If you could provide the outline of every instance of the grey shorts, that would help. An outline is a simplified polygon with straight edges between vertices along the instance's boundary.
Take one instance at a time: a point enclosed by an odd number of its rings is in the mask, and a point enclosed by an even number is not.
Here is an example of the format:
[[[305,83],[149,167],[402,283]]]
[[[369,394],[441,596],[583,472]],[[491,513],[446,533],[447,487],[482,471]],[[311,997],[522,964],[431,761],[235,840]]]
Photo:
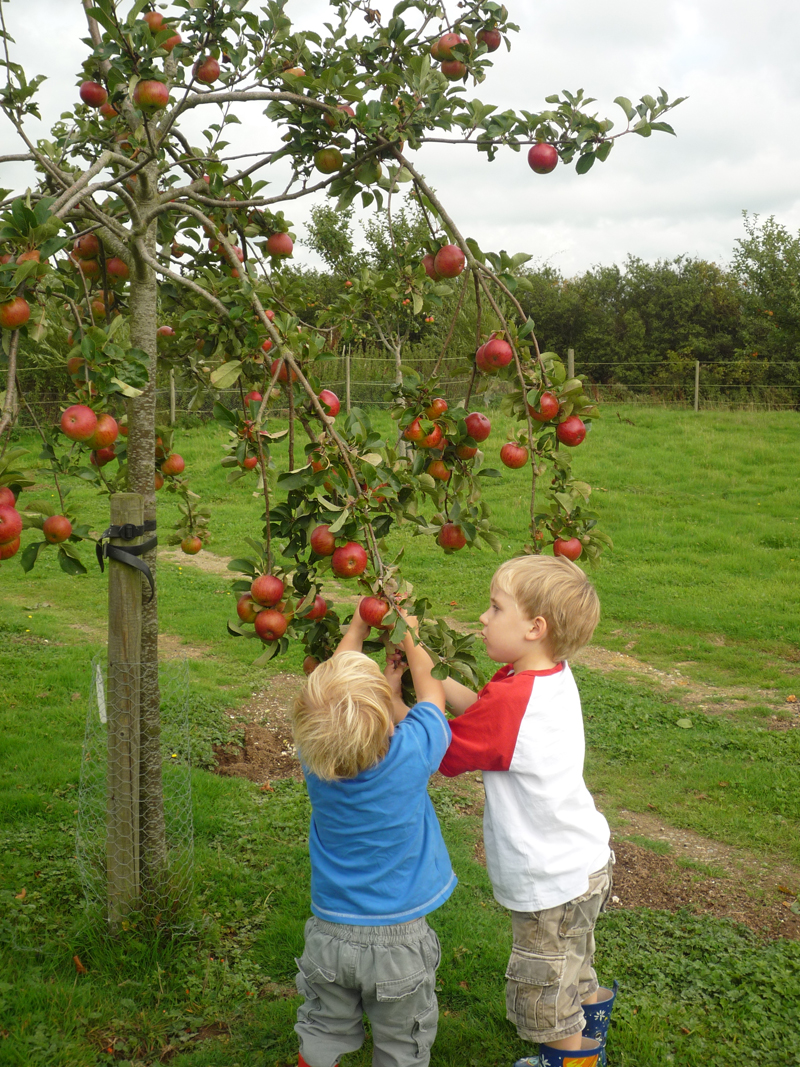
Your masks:
[[[583,1031],[585,1020],[581,1005],[599,986],[593,966],[595,948],[594,929],[597,918],[611,894],[613,856],[607,866],[591,875],[586,893],[562,905],[534,913],[512,912],[513,947],[507,970],[506,1002],[507,1016],[523,1039],[548,1043],[566,1038]]]
[[[424,918],[393,926],[365,927],[335,924],[313,917],[306,922],[304,953],[297,961],[296,986],[305,1000],[298,1010],[296,1029],[300,1039],[300,1052],[310,1067],[332,1067],[341,1055],[360,1049],[364,1039],[363,1014],[369,1018],[373,1039],[373,1067],[427,1067],[438,1024],[438,1006],[435,991],[435,975],[441,956],[438,938]]]

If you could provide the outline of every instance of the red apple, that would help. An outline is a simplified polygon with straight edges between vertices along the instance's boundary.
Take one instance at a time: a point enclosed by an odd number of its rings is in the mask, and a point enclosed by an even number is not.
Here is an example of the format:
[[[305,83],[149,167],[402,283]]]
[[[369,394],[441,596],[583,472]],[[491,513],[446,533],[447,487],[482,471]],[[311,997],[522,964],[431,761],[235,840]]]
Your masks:
[[[556,435],[560,442],[568,446],[573,447],[578,445],[585,439],[586,433],[586,427],[583,421],[576,415],[571,415],[556,426]]]
[[[499,30],[495,29],[482,29],[476,35],[478,42],[483,43],[489,52],[493,52],[498,49],[502,41],[502,36]]]
[[[288,233],[280,232],[271,235],[266,242],[266,249],[269,255],[279,257],[287,257],[292,255],[293,249],[293,242]]]
[[[97,417],[94,411],[86,405],[78,404],[70,407],[62,414],[60,425],[62,432],[70,439],[76,441],[87,441],[94,434],[97,424]]]
[[[17,256],[16,262],[18,264],[29,261],[40,262],[41,258],[39,250],[33,249],[24,252]]]
[[[158,327],[156,332],[158,337],[171,337],[175,336],[175,330],[168,325],[163,325]]]
[[[73,245],[73,255],[79,259],[90,260],[96,259],[100,251],[100,242],[97,236],[93,233],[87,233],[76,239]]]
[[[207,84],[211,84],[219,78],[220,72],[220,66],[218,61],[212,56],[207,56],[196,64],[194,68],[194,76],[197,80]]]
[[[530,148],[528,154],[528,164],[535,173],[544,174],[551,172],[557,165],[559,158],[556,148],[552,145],[540,142]]]
[[[421,261],[427,275],[433,280],[440,280],[440,276],[435,269],[434,263],[436,259],[432,253],[427,253]]]
[[[465,423],[466,428],[471,438],[477,442],[481,442],[487,439],[491,431],[491,422],[485,415],[479,412],[472,412],[466,416]]]
[[[308,676],[319,666],[320,662],[317,658],[311,655],[307,655],[303,660],[302,667],[304,674]]]
[[[331,113],[325,113],[323,120],[330,128],[335,128],[340,120]],[[337,106],[336,110],[350,117],[354,117],[355,113],[352,107],[348,105],[340,103]]]
[[[508,342],[500,338],[491,338],[476,352],[476,364],[483,373],[493,374],[509,364],[513,358],[513,349]]]
[[[66,516],[60,515],[50,516],[44,520],[42,529],[45,539],[52,544],[57,544],[66,540],[72,533],[72,524]]]
[[[155,80],[143,80],[138,82],[134,90],[133,98],[136,106],[142,109],[149,109],[156,110],[165,108],[169,101],[169,90],[165,83]]]
[[[456,453],[457,457],[463,460],[471,459],[477,454],[478,450],[476,446],[471,446],[464,444],[456,446]]]
[[[154,487],[156,491],[160,490],[164,484],[164,478],[160,472],[155,472],[154,477]]]
[[[241,469],[249,471],[255,469],[258,465],[259,459],[257,455],[250,455],[244,457],[240,464]]]
[[[420,442],[425,436],[419,418],[415,418],[405,429],[403,432],[404,439],[414,442]]]
[[[432,421],[438,418],[448,410],[448,402],[443,398],[435,398],[425,410],[426,417]]]
[[[11,330],[15,330],[27,323],[30,317],[30,306],[24,298],[17,296],[8,301],[0,304],[0,327]]]
[[[90,459],[91,464],[98,467],[103,467],[114,460],[115,456],[115,447],[112,445],[91,452]]]
[[[285,633],[288,623],[287,618],[279,611],[271,607],[257,613],[254,623],[255,632],[264,642],[275,642]]]
[[[262,574],[255,579],[251,585],[250,596],[259,604],[266,607],[272,607],[280,601],[285,591],[284,582],[279,578],[270,574]]]
[[[181,550],[186,554],[193,555],[199,553],[202,548],[202,542],[199,536],[186,536],[180,543]]]
[[[305,616],[305,618],[313,621],[323,618],[327,614],[328,608],[328,603],[322,596],[316,595],[312,608]]]
[[[248,623],[253,622],[257,614],[260,609],[260,605],[253,599],[250,593],[244,593],[238,598],[237,605],[237,614],[241,621]]]
[[[328,525],[324,524],[316,527],[311,533],[309,540],[310,546],[315,553],[320,556],[330,556],[334,553],[336,546],[336,540],[335,535],[331,534]]]
[[[434,258],[434,270],[440,277],[453,278],[461,274],[465,267],[466,263],[465,255],[457,245],[449,244],[439,249]]]
[[[100,277],[101,273],[101,268],[98,260],[90,259],[79,260],[78,265],[79,270],[84,277],[90,279],[95,279]]]
[[[108,94],[105,88],[99,83],[92,81],[86,81],[81,84],[79,94],[82,101],[91,107],[98,108],[107,102],[108,98]]]
[[[318,396],[319,401],[329,416],[334,417],[339,413],[341,405],[339,400],[335,393],[327,389],[323,389]]]
[[[8,505],[0,505],[0,544],[5,544],[18,538],[22,531],[22,518],[16,508]]]
[[[164,461],[161,465],[161,470],[164,475],[180,475],[185,469],[185,460],[178,454],[172,452]]]
[[[151,33],[155,34],[162,28],[164,21],[164,17],[161,13],[153,11],[148,11],[142,16],[144,21],[147,23],[150,29]]]
[[[283,382],[288,382],[288,376],[286,361],[279,358],[273,361],[271,365],[271,374],[274,376],[279,365],[281,366],[277,376],[277,380]],[[297,381],[297,373],[292,369],[291,374],[291,381]]]
[[[263,342],[261,346],[263,352],[268,353],[273,346],[273,342],[270,338],[266,338]]]
[[[437,459],[428,464],[427,473],[436,480],[440,480],[445,482],[449,481],[451,475],[451,471],[441,459]]]
[[[379,629],[383,629],[382,620],[389,610],[389,604],[383,599],[371,596],[363,598],[359,605],[359,612],[360,616],[368,625]]]
[[[554,556],[563,556],[570,560],[574,561],[578,559],[582,553],[582,542],[576,537],[566,540],[558,538],[554,541],[553,548]]]
[[[423,437],[418,443],[418,447],[422,449],[436,449],[440,446],[444,436],[442,429],[435,423],[433,429],[428,435]]]
[[[106,102],[100,106],[99,111],[100,115],[106,120],[110,120],[118,116],[118,111],[110,103]]]
[[[255,390],[252,390],[244,396],[244,402],[247,403],[251,402],[251,401],[260,403],[263,399],[262,394]]]
[[[128,265],[123,260],[118,257],[112,257],[106,260],[106,271],[112,282],[120,281],[124,281],[128,279],[130,272]]]
[[[503,464],[512,469],[518,469],[525,465],[528,459],[528,450],[523,446],[515,442],[508,442],[500,449],[500,457]]]
[[[344,162],[342,153],[338,148],[332,147],[326,147],[317,151],[314,156],[314,164],[319,171],[325,174],[330,174],[342,169]]]
[[[365,549],[358,542],[350,542],[335,549],[331,558],[332,572],[341,578],[349,578],[357,576],[363,573],[367,567],[368,559]]]
[[[437,537],[438,544],[442,547],[453,551],[462,549],[466,544],[466,537],[462,528],[459,525],[449,522],[443,525]]]
[[[12,490],[7,486],[0,486],[0,506],[16,507],[16,499]]]
[[[440,61],[454,59],[452,49],[460,45],[468,46],[468,41],[456,33],[450,32],[443,35],[437,42],[437,56],[435,58]]]
[[[456,59],[452,59],[443,61],[440,66],[441,71],[447,79],[452,81],[459,80],[463,78],[467,70],[466,64]]]
[[[531,417],[535,420],[541,422],[545,422],[549,421],[557,415],[559,408],[559,402],[556,396],[548,391],[544,391],[540,397],[538,410],[528,403],[527,409]]]
[[[171,53],[176,46],[181,43],[182,39],[179,33],[175,33],[174,35],[168,38],[163,42],[161,43],[159,47],[170,53]],[[171,27],[162,27],[165,29],[169,29]]]
[[[19,550],[21,542],[20,537],[16,537],[15,539],[5,543],[0,543],[0,561],[8,559],[14,556]]]
[[[119,428],[117,423],[113,416],[106,412],[98,415],[95,429],[91,437],[86,440],[87,446],[93,450],[98,450],[106,447],[112,444],[117,438],[119,434]]]

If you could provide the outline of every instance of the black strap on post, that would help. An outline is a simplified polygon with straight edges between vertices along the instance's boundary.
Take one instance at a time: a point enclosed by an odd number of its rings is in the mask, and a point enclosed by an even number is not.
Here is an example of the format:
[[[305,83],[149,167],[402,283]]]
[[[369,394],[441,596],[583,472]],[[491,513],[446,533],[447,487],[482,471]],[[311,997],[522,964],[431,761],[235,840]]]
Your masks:
[[[150,587],[150,601],[156,592],[154,582],[149,566],[137,557],[154,548],[158,542],[156,536],[141,544],[125,548],[105,543],[110,538],[130,541],[156,529],[156,520],[146,520],[140,527],[128,522],[122,526],[110,526],[100,536],[96,545],[97,558],[101,571],[104,571],[104,559],[109,558],[140,570],[148,580]]]

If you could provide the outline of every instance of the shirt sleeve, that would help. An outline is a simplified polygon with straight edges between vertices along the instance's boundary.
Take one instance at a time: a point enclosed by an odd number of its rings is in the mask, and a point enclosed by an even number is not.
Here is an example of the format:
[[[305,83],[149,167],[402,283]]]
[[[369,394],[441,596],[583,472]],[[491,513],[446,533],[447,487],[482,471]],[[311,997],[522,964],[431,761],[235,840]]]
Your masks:
[[[400,731],[413,733],[425,761],[431,774],[435,772],[451,740],[451,729],[448,721],[440,709],[434,704],[423,702],[414,705],[403,720],[395,728]]]
[[[453,739],[438,770],[449,778],[471,770],[500,771],[508,770],[515,751],[520,724],[527,708],[534,679],[530,676],[504,676],[501,670],[481,691],[476,701],[461,715],[449,721]]]

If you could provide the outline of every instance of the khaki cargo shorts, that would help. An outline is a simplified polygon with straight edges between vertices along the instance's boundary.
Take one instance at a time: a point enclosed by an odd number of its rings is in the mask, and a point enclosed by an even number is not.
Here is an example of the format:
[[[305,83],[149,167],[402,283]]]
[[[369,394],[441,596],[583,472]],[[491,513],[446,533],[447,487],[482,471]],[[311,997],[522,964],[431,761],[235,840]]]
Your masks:
[[[548,1043],[569,1037],[584,1030],[585,1020],[581,1005],[599,986],[593,966],[595,948],[594,929],[598,916],[611,894],[613,855],[608,865],[591,875],[586,893],[562,905],[535,913],[511,912],[512,920],[513,946],[507,970],[506,1003],[507,1017],[516,1027],[521,1038],[534,1042]]]

